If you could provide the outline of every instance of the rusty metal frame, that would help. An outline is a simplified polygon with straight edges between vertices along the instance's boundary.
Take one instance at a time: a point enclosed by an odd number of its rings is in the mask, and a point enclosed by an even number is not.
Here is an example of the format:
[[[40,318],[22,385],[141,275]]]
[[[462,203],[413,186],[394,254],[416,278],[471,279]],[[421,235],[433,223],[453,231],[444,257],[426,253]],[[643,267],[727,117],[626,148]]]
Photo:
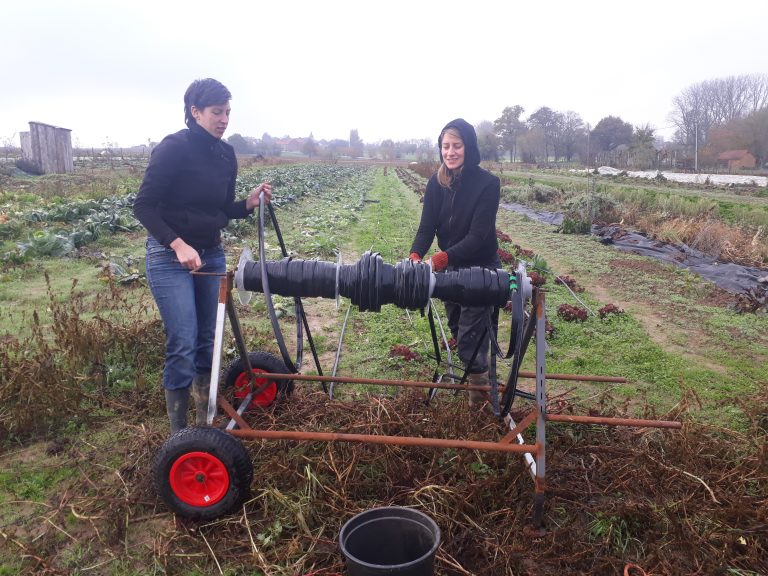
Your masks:
[[[655,420],[546,414],[546,379],[623,383],[625,378],[568,374],[546,374],[545,369],[545,293],[539,289],[533,293],[536,300],[535,360],[536,368],[534,372],[519,372],[519,377],[536,379],[535,408],[517,424],[510,416],[506,420],[510,430],[497,442],[439,438],[283,430],[269,430],[252,428],[241,416],[253,399],[268,383],[254,390],[256,377],[253,373],[232,297],[233,273],[228,271],[221,279],[219,296],[208,414],[208,425],[212,425],[216,403],[231,419],[225,430],[234,436],[246,440],[264,439],[277,440],[341,442],[465,449],[523,454],[534,483],[533,522],[535,526],[542,526],[546,484],[546,423],[552,422],[673,429],[681,428],[681,422]],[[229,317],[233,335],[252,389],[241,402],[237,410],[222,396],[218,394],[218,381],[223,343],[225,314]],[[282,380],[351,383],[436,389],[458,389],[490,391],[490,386],[481,386],[400,380],[293,374],[270,374],[271,380]],[[522,433],[535,423],[535,441],[529,444],[524,441]]]

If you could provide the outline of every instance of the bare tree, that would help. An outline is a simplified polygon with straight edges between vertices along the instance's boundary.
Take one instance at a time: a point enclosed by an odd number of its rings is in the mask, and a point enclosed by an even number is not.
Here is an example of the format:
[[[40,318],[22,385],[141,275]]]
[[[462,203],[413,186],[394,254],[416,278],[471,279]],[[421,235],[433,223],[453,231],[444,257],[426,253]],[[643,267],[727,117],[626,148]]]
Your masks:
[[[538,128],[541,132],[543,136],[544,150],[544,161],[548,163],[551,149],[554,153],[554,145],[558,130],[558,125],[560,121],[558,115],[560,114],[545,106],[540,108],[530,115],[527,121],[530,129]]]
[[[570,162],[576,153],[580,141],[585,139],[585,134],[584,123],[580,115],[572,111],[567,111],[563,113],[555,112],[555,123],[556,129],[554,145],[556,159],[561,158]]]
[[[311,133],[304,142],[302,146],[302,153],[311,158],[317,154],[317,144],[314,138],[313,133]]]
[[[655,148],[655,129],[649,124],[635,126],[629,150],[629,163],[634,167],[643,169],[650,168],[657,162],[657,152]]]
[[[521,160],[526,163],[535,163],[540,157],[546,161],[546,149],[544,131],[538,127],[533,127],[520,136],[517,143],[518,150]]]
[[[249,154],[253,152],[251,146],[241,134],[236,133],[231,136],[226,139],[226,140],[234,149],[237,154]]]
[[[9,136],[5,136],[2,138],[2,142],[5,156],[5,160],[8,161],[10,153],[16,149],[14,145],[17,133],[15,132]]]
[[[418,162],[431,162],[435,160],[435,147],[430,139],[421,139],[417,141],[416,158]]]
[[[527,129],[525,123],[519,118],[524,111],[522,106],[516,105],[512,107],[505,107],[500,117],[495,120],[493,124],[496,135],[499,137],[501,148],[510,152],[510,161],[514,162],[516,157],[516,152],[517,140]]]
[[[744,117],[765,107],[768,103],[768,75],[743,75],[705,81],[689,86],[673,99],[673,109],[669,118],[677,128],[676,139],[681,143],[691,146],[696,145],[700,146],[706,143],[709,132],[713,127],[725,124],[735,119]]]
[[[395,144],[394,141],[390,139],[386,139],[380,143],[380,152],[383,159],[390,161],[396,158]]]
[[[481,160],[498,162],[499,158],[500,144],[499,139],[495,132],[493,123],[486,120],[480,122],[475,128],[477,134],[478,144]]]
[[[743,125],[748,147],[756,158],[758,168],[762,168],[768,164],[768,105],[755,112],[739,122]]]
[[[351,151],[350,155],[353,157],[359,157],[363,156],[364,150],[364,145],[363,141],[359,136],[358,129],[351,129],[350,134],[349,147]]]
[[[749,94],[748,99],[748,104],[749,114],[756,112],[768,107],[768,74],[763,74],[761,75],[754,75],[748,76],[748,90]]]

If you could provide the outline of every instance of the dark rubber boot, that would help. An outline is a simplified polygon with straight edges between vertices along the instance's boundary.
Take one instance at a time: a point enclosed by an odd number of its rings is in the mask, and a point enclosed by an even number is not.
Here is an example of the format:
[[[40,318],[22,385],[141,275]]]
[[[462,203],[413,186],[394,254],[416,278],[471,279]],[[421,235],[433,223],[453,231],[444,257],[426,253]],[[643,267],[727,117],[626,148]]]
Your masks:
[[[490,399],[487,391],[469,390],[469,405],[471,410],[478,411],[482,409]],[[468,384],[475,386],[488,386],[489,382],[488,377],[488,371],[476,374],[470,374],[468,378]]]
[[[196,414],[196,426],[207,426],[207,414],[209,401],[210,387],[210,373],[196,375],[193,381],[193,385],[192,392],[195,404]]]
[[[172,435],[187,426],[187,417],[190,388],[186,388],[171,390],[165,389],[166,406],[170,424],[170,429]]]

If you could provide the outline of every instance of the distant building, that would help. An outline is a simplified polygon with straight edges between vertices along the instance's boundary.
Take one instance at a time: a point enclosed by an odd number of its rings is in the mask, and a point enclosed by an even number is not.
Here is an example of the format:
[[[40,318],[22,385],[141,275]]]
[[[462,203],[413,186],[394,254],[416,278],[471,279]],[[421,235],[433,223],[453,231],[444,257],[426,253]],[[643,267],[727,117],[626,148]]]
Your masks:
[[[717,162],[719,167],[724,168],[731,172],[744,168],[751,169],[756,167],[756,159],[747,149],[741,149],[739,150],[731,150],[720,153],[717,157]]]
[[[282,151],[287,152],[302,152],[302,149],[307,139],[308,138],[294,138],[287,137],[283,138],[279,138],[275,139],[275,143],[280,147]]]
[[[22,158],[27,161],[42,174],[55,173],[71,173],[73,169],[73,157],[71,141],[71,130],[37,122],[29,121],[30,132],[20,132],[20,137],[22,152]]]

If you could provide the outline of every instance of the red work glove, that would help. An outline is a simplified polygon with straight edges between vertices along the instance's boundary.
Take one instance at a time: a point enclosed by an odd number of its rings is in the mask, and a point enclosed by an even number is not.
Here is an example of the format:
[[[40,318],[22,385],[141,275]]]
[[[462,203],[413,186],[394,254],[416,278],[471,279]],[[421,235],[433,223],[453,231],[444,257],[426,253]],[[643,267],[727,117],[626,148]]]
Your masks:
[[[448,263],[448,254],[444,250],[439,252],[435,253],[431,259],[432,267],[434,271],[442,271],[447,267]]]
[[[422,260],[421,256],[417,253],[413,252],[409,255],[409,260],[417,262],[421,262]]]

